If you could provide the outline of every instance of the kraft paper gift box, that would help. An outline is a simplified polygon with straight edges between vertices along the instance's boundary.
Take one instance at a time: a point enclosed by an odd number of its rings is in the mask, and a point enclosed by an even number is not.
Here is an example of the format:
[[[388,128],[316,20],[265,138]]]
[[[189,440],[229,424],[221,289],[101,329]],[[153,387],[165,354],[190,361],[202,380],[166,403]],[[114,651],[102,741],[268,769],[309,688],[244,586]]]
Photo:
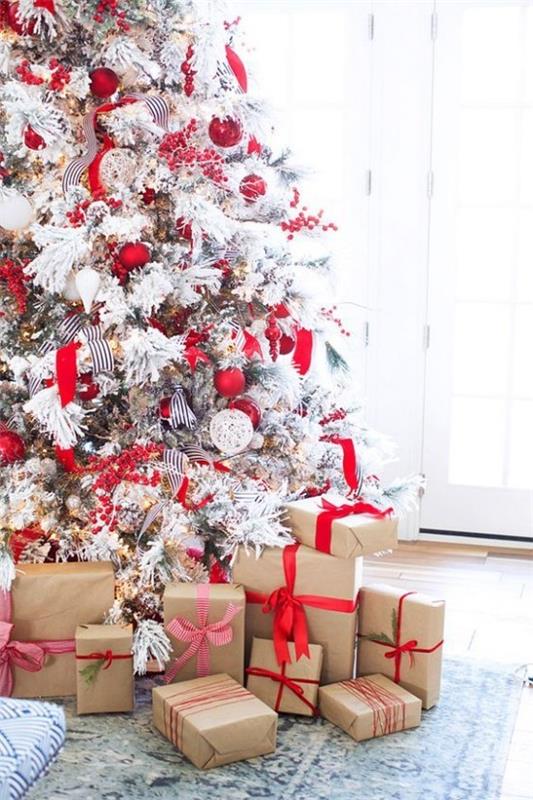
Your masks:
[[[242,586],[231,584],[204,584],[177,583],[166,586],[164,594],[164,626],[172,644],[172,654],[165,677],[167,681],[181,681],[213,674],[226,673],[243,685],[244,656],[245,596]]]
[[[286,507],[289,525],[295,538],[305,545],[337,557],[352,558],[392,549],[397,546],[397,519],[390,517],[388,512],[381,512],[367,503],[359,501],[354,502],[346,500],[339,495],[329,494],[322,497],[314,497],[291,502]]]
[[[153,688],[153,721],[156,728],[175,744],[178,749],[199,769],[208,769],[274,752],[276,745],[277,715],[274,711],[228,675],[222,674]]]
[[[323,717],[342,729],[358,742],[419,726],[421,719],[421,700],[381,674],[377,674],[321,687],[319,691],[319,702],[320,712]]]
[[[133,639],[133,630],[131,625],[85,625],[77,626],[75,639],[76,644],[77,680],[77,714],[82,714],[106,712],[128,712],[134,709],[134,687],[132,647]]]
[[[0,619],[6,623],[4,647],[9,642],[16,643],[16,648],[23,658],[14,658],[12,648],[7,648],[8,658],[1,667],[2,693],[25,698],[75,695],[76,689],[75,631],[78,625],[84,623],[101,623],[114,602],[114,571],[111,562],[20,564],[10,593],[0,593]]]
[[[362,587],[359,597],[359,635],[357,653],[357,676],[363,676],[381,672],[421,699],[423,708],[428,709],[437,703],[440,693],[444,623],[444,601],[434,599],[418,592],[410,592],[380,584]]]
[[[242,584],[246,591],[246,651],[249,658],[253,638],[273,639],[279,664],[289,659],[287,641],[295,641],[297,658],[304,651],[307,642],[323,645],[322,682],[330,683],[351,678],[354,674],[356,623],[356,598],[362,575],[362,559],[342,559],[327,555],[298,543],[282,548],[265,548],[260,558],[239,546],[233,568],[233,579]]]
[[[296,661],[293,642],[288,644],[291,662],[278,666],[273,641],[260,639],[254,637],[251,651],[250,664],[247,670],[247,688],[258,697],[277,712],[314,716],[318,715],[317,699],[323,658],[321,645],[309,644],[310,656]]]

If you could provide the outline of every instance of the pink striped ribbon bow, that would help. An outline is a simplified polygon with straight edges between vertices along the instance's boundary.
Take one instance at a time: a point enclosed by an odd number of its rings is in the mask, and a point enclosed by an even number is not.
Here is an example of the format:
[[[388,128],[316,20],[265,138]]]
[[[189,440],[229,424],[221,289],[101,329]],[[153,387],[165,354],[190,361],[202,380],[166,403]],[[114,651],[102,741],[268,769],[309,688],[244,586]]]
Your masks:
[[[168,624],[166,629],[168,633],[180,641],[190,642],[189,646],[182,655],[172,661],[165,674],[164,679],[166,683],[172,682],[176,675],[182,668],[184,664],[196,655],[197,659],[196,673],[198,678],[209,675],[209,646],[212,645],[216,647],[228,644],[234,639],[231,623],[235,616],[241,611],[241,607],[229,603],[222,618],[218,622],[207,623],[209,604],[209,584],[198,584],[196,590],[196,609],[198,621],[198,626],[184,617],[176,617]]]
[[[11,622],[12,616],[11,592],[0,591],[0,696],[10,696],[13,689],[13,682],[12,667],[15,666],[31,672],[36,672],[43,669],[46,654],[61,654],[75,651],[75,640],[42,640],[29,642],[11,641],[11,634],[14,626]]]

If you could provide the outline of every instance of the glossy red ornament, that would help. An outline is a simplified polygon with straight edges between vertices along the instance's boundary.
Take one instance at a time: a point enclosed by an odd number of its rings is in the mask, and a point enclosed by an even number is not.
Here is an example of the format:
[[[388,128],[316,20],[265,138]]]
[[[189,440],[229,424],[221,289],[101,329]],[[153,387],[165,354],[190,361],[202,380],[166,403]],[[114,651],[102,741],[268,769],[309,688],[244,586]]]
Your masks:
[[[144,266],[150,261],[151,253],[147,246],[140,242],[128,242],[121,247],[117,256],[120,263],[126,270],[130,271]]]
[[[247,415],[250,419],[255,430],[257,428],[261,420],[262,414],[260,406],[250,397],[242,396],[244,397],[238,397],[232,400],[229,404],[229,408],[241,411]]]
[[[26,24],[21,21],[18,13],[19,7],[19,2],[12,2],[7,5],[7,23],[12,30],[19,35],[32,35],[34,32],[35,24],[33,20]]]
[[[230,368],[226,369],[221,369],[215,372],[214,379],[214,384],[215,388],[219,394],[225,397],[235,397],[243,393],[246,383],[245,376],[241,369],[237,368]]]
[[[46,143],[43,137],[39,134],[28,124],[24,132],[24,143],[29,149],[36,150],[41,150],[46,148]]]
[[[226,148],[235,146],[241,141],[243,134],[243,130],[239,121],[229,117],[222,120],[218,117],[214,117],[209,124],[208,133],[211,140],[217,146]]]
[[[255,174],[251,174],[244,177],[241,181],[239,187],[239,191],[248,202],[254,202],[261,196],[265,196],[267,185],[265,181],[261,176]]]
[[[192,225],[185,218],[181,217],[176,220],[176,226],[179,236],[184,239],[188,241],[192,241]]]
[[[98,395],[100,390],[98,383],[94,382],[94,377],[92,372],[87,372],[79,375],[79,382],[80,386],[78,390],[78,395],[81,400],[88,401],[95,399]]]
[[[112,69],[104,67],[94,69],[90,74],[90,90],[93,95],[100,98],[107,98],[114,94],[117,90],[119,85],[119,77]]]
[[[286,318],[290,316],[290,312],[284,303],[279,303],[281,304],[276,305],[273,310],[275,317],[280,318]]]
[[[159,409],[160,417],[167,420],[170,419],[171,413],[171,397],[165,397],[160,400]]]
[[[295,345],[295,341],[290,335],[283,334],[280,339],[279,344],[279,351],[281,355],[286,355],[290,353],[294,350]]]
[[[10,465],[24,458],[26,449],[24,441],[16,432],[9,430],[0,430],[0,466]]]

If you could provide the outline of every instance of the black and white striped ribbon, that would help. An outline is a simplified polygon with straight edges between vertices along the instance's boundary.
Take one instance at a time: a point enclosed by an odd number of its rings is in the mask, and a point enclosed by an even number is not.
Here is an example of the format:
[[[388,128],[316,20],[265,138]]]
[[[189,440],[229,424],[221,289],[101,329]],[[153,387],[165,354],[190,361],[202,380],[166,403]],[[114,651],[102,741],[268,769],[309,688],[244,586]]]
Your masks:
[[[102,331],[99,325],[89,325],[82,328],[80,332],[86,343],[90,351],[93,364],[93,372],[95,375],[103,372],[113,372],[114,366],[114,360],[112,351],[108,342],[103,338]]]
[[[187,457],[183,452],[175,448],[166,448],[163,453],[163,461],[166,473],[168,477],[173,497],[177,494],[185,477],[187,462]],[[164,508],[171,501],[167,500],[163,500],[156,503],[148,510],[143,521],[138,538],[139,540],[162,512]]]
[[[211,465],[216,459],[212,455],[203,449],[195,445],[189,444],[182,445],[182,451],[192,463],[205,462]]]
[[[239,351],[242,351],[245,345],[245,339],[243,331],[241,326],[237,323],[233,321],[229,321],[229,326],[233,333],[233,337],[237,347]]]
[[[194,413],[186,401],[185,394],[183,387],[177,386],[171,398],[170,405],[170,419],[171,427],[175,429],[182,425],[190,429],[194,429],[197,423],[197,419]]]
[[[58,330],[59,339],[62,345],[68,344],[74,340],[83,326],[83,318],[78,314],[72,314],[65,318],[60,324]],[[30,372],[29,379],[29,394],[32,398],[41,388],[42,378]],[[40,345],[38,350],[39,356],[43,357],[56,348],[52,341],[47,340]]]
[[[164,501],[160,501],[156,503],[150,508],[146,514],[142,525],[139,533],[138,540],[140,539],[157,518],[160,514],[165,506],[170,501],[166,500]]]

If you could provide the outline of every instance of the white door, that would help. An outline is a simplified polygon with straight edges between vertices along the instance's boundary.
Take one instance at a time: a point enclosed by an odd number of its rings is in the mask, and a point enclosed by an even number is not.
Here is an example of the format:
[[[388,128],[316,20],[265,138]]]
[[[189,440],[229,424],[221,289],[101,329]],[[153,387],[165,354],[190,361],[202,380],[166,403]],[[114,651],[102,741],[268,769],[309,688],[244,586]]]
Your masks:
[[[422,510],[421,530],[465,532],[533,539],[533,22],[533,2],[455,2],[437,2],[438,32],[435,46],[433,150],[433,191],[430,231],[428,317],[430,337],[427,358],[423,468],[429,480]]]

